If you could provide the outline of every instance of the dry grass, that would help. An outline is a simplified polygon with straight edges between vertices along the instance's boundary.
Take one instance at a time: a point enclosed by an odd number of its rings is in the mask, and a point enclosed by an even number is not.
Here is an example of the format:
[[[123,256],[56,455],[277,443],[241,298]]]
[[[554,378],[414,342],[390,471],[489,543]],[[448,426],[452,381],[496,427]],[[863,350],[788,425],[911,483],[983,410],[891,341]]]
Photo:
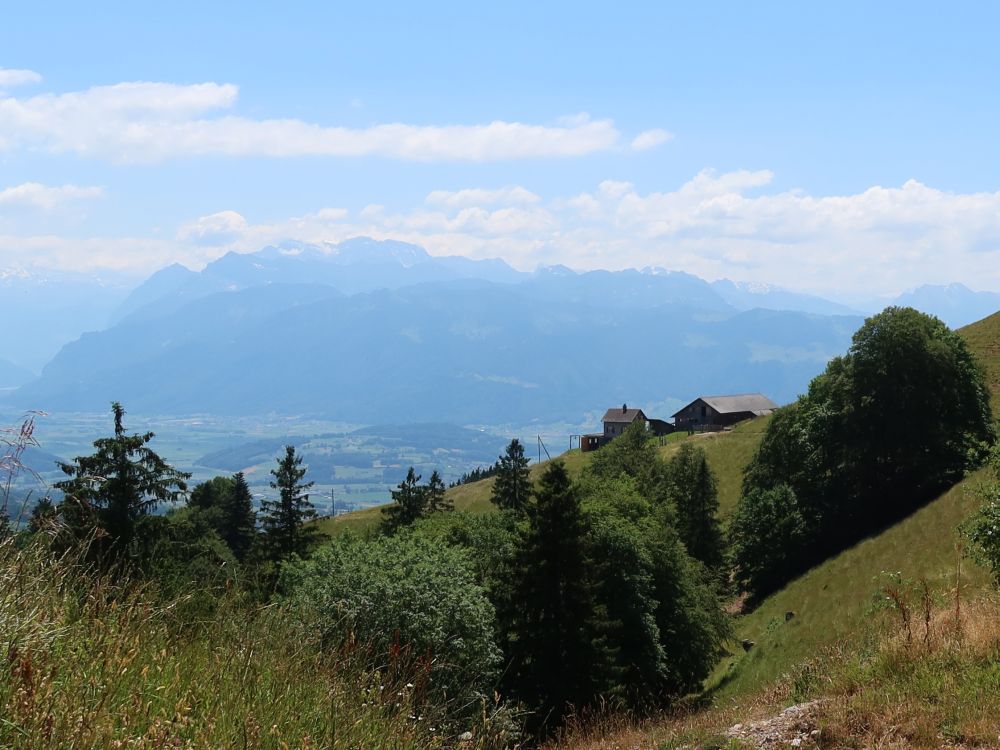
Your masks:
[[[26,750],[65,748],[434,748],[448,743],[433,718],[414,705],[406,685],[357,664],[350,654],[325,654],[318,646],[311,629],[278,607],[241,606],[236,602],[220,604],[219,615],[204,623],[177,623],[174,605],[159,605],[141,589],[107,577],[95,577],[70,560],[55,561],[42,543],[20,548],[12,536],[0,541],[0,747]]]

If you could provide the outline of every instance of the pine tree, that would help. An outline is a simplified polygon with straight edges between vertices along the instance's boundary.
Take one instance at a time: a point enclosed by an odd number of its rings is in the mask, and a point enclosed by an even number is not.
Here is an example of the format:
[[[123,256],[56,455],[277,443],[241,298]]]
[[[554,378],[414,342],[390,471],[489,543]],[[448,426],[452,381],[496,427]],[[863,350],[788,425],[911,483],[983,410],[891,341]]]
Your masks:
[[[569,706],[581,708],[591,704],[608,685],[612,670],[612,657],[606,644],[607,619],[599,607],[588,549],[589,525],[581,508],[580,501],[562,462],[555,461],[542,476],[536,503],[528,507],[528,527],[522,539],[505,614],[508,620],[506,636],[508,652],[511,657],[510,686],[517,697],[535,710],[539,730],[552,726]]]
[[[428,499],[427,487],[418,485],[422,476],[416,474],[414,469],[411,465],[405,479],[391,493],[393,503],[382,510],[382,528],[385,533],[392,534],[401,527],[411,525],[427,513]]]
[[[253,506],[252,495],[242,472],[233,475],[233,487],[223,513],[224,520],[222,537],[240,562],[245,560],[256,538],[256,513]]]
[[[724,561],[724,539],[718,516],[719,506],[716,479],[709,466],[704,450],[693,446],[689,443],[683,443],[678,453],[670,462],[669,471],[671,491],[677,510],[678,531],[690,555],[714,569],[719,569]]]
[[[284,457],[279,459],[277,468],[270,471],[274,479],[269,485],[280,493],[277,501],[266,500],[262,503],[261,518],[265,541],[272,559],[281,560],[293,555],[305,556],[312,545],[318,540],[319,531],[308,523],[318,516],[309,499],[308,490],[313,486],[313,482],[302,482],[307,470],[302,465],[302,457],[296,455],[294,446],[288,444]]]
[[[528,467],[529,460],[525,457],[523,446],[518,439],[514,438],[507,447],[505,454],[499,457],[496,470],[496,476],[492,490],[491,501],[499,508],[523,512],[528,504],[532,490]]]
[[[153,512],[160,503],[180,501],[187,489],[186,481],[190,474],[176,470],[147,446],[154,436],[153,432],[127,435],[123,423],[125,411],[119,402],[113,402],[112,407],[114,418],[114,437],[97,439],[93,444],[96,450],[93,455],[76,458],[72,464],[61,464],[61,469],[69,478],[55,484],[64,494],[65,498],[60,507],[65,510],[66,519],[94,519],[101,528],[101,538],[106,538],[119,555],[134,552],[137,523],[141,517]]]
[[[426,487],[427,500],[426,505],[426,513],[446,512],[454,510],[453,502],[446,494],[446,487],[438,471],[434,470]]]

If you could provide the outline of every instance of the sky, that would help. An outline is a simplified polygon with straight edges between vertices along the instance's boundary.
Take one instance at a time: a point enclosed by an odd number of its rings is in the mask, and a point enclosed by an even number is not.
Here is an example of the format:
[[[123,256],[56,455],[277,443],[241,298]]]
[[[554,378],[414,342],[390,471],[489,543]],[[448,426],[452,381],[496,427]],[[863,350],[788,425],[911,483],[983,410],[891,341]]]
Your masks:
[[[142,277],[173,261],[197,268],[229,251],[250,252],[283,239],[333,243],[359,234],[416,242],[432,253],[502,258],[521,270],[558,262],[578,269],[658,266],[703,276],[773,284],[845,300],[892,295],[924,283],[962,282],[975,289],[1000,290],[1000,50],[995,40],[1000,5],[989,3],[850,2],[546,3],[177,3],[37,3],[5,8],[0,26],[0,269],[57,270]]]

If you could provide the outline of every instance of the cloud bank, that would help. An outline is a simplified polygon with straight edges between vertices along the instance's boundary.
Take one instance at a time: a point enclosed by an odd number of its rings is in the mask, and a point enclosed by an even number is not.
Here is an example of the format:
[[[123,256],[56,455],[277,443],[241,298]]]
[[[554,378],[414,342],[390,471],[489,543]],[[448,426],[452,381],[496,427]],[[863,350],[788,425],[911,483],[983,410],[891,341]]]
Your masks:
[[[239,88],[231,84],[206,83],[191,85],[150,82],[129,82],[66,93],[46,93],[28,97],[0,96],[0,150],[32,149],[55,153],[69,153],[121,163],[156,163],[176,157],[221,156],[295,157],[300,156],[350,157],[372,156],[414,161],[465,161],[480,162],[519,159],[577,157],[622,147],[622,136],[611,120],[579,115],[548,125],[498,120],[479,124],[418,125],[401,123],[387,123],[358,128],[326,125],[288,118],[252,119],[229,113],[238,101]],[[632,140],[632,148],[649,148],[665,141],[665,131],[646,131]],[[31,71],[0,70],[0,86],[34,81]]]
[[[694,273],[708,279],[726,277],[742,281],[771,283],[839,298],[894,294],[925,282],[960,281],[974,288],[1000,289],[1000,193],[951,193],[911,180],[898,187],[875,186],[851,195],[815,196],[801,190],[773,191],[773,174],[767,170],[718,173],[706,170],[671,190],[642,193],[630,182],[606,180],[588,191],[568,196],[544,197],[522,185],[430,192],[420,205],[398,211],[374,204],[358,212],[336,207],[274,221],[253,221],[231,207],[184,223],[171,241],[148,241],[137,238],[109,238],[80,241],[58,238],[0,238],[0,266],[15,265],[19,250],[30,246],[35,262],[56,267],[90,270],[111,262],[115,247],[122,248],[112,267],[145,273],[174,260],[196,267],[229,251],[249,252],[285,239],[331,243],[361,234],[420,243],[432,253],[502,258],[527,271],[540,264],[562,263],[580,269],[657,266]]]

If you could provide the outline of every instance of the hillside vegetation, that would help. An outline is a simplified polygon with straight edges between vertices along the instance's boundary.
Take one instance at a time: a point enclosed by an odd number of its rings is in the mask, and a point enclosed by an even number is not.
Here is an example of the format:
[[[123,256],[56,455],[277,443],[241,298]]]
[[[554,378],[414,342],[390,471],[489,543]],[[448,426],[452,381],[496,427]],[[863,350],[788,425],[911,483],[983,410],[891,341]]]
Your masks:
[[[659,454],[667,459],[677,453],[682,442],[690,441],[704,449],[711,468],[717,477],[721,518],[726,519],[731,515],[739,499],[743,468],[752,456],[768,423],[768,417],[763,417],[745,422],[726,432],[700,434],[693,436],[680,435],[659,448]],[[454,504],[455,510],[478,514],[494,511],[490,499],[494,479],[486,479],[449,488],[446,495]],[[348,529],[362,534],[380,524],[382,505],[330,518],[322,518],[316,522],[320,530],[329,536],[335,536]],[[573,478],[579,478],[594,454],[575,450],[558,456]],[[548,466],[549,460],[531,466],[531,477],[534,482]]]

